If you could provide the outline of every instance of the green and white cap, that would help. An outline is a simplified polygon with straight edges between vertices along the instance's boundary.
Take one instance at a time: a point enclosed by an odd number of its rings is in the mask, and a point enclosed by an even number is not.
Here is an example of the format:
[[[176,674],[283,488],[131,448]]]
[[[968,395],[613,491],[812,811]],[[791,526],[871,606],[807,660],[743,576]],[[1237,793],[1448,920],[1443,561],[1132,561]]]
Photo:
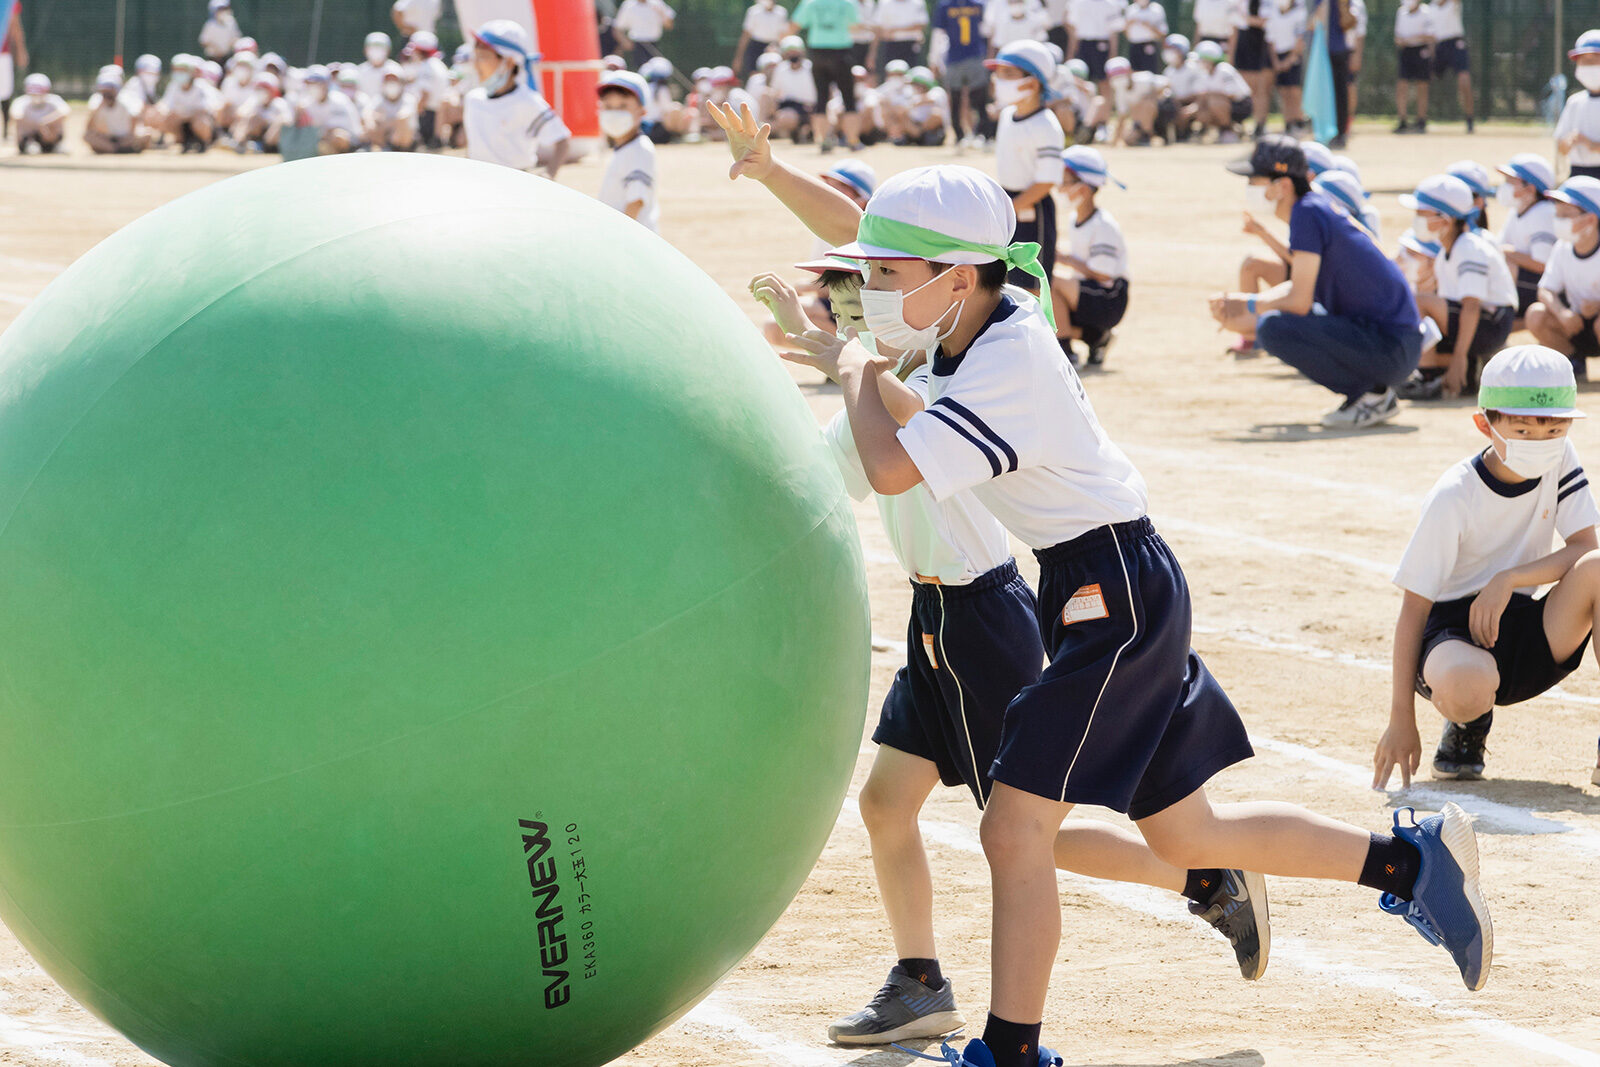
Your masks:
[[[1570,359],[1551,348],[1539,345],[1521,345],[1504,349],[1490,360],[1482,370],[1478,398],[1479,408],[1516,416],[1539,416],[1561,418],[1586,418],[1584,411],[1576,409],[1577,387]]]
[[[1038,262],[1040,246],[1033,242],[1011,242],[1017,223],[1011,198],[994,178],[974,168],[947,164],[921,167],[906,171],[884,182],[871,197],[860,222],[856,241],[831,251],[830,255],[863,260],[922,260],[953,265],[986,263],[999,260],[1012,269],[1020,269],[1039,279],[1042,293],[1049,294],[1049,281]],[[1048,294],[1040,303],[1053,324]]]

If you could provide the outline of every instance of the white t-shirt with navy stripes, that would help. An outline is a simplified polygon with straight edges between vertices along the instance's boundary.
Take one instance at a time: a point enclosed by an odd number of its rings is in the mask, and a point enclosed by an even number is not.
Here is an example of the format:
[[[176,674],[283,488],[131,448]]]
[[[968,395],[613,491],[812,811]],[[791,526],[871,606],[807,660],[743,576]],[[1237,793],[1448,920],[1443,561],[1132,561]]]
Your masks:
[[[1579,254],[1571,243],[1559,240],[1552,250],[1538,286],[1557,294],[1571,310],[1589,318],[1600,305],[1600,245],[1585,255]]]
[[[1126,277],[1128,268],[1126,243],[1119,225],[1107,211],[1098,207],[1084,223],[1078,224],[1076,211],[1067,213],[1066,229],[1072,255],[1086,263],[1090,269],[1109,276],[1113,279]]]
[[[1460,235],[1449,250],[1441,252],[1435,261],[1435,276],[1439,295],[1451,300],[1478,299],[1486,309],[1518,305],[1518,297],[1515,282],[1498,244],[1482,231],[1468,230]]]
[[[954,358],[937,353],[932,369],[929,406],[900,429],[898,437],[936,501],[970,490],[1006,528],[1031,548],[1040,549],[1070,540],[1101,526],[1138,519],[1147,513],[1147,490],[1140,473],[1101,428],[1082,384],[1035,301],[1019,288],[1006,286],[1002,301],[966,352]]]
[[[570,136],[570,130],[541,94],[520,81],[515,89],[491,98],[481,86],[469,91],[464,100],[464,127],[466,132],[468,158],[499,164],[521,170],[530,170],[538,165],[538,148],[549,147]]]
[[[1547,262],[1556,243],[1554,229],[1555,211],[1553,202],[1541,198],[1526,210],[1509,216],[1506,220],[1499,237],[1499,244],[1531,257],[1541,263]]]
[[[937,502],[925,483],[897,496],[875,496],[880,516],[896,557],[909,577],[916,579],[937,578],[942,585],[964,585],[1011,559],[1008,536],[1002,524],[969,492],[959,492]],[[873,494],[844,411],[840,411],[822,431],[852,497],[860,501]],[[932,368],[925,363],[906,378],[905,384],[927,399]]]
[[[599,197],[601,202],[620,211],[635,201],[643,201],[643,207],[635,219],[654,233],[659,227],[659,207],[656,186],[656,148],[649,138],[637,133],[633,138],[612,151],[600,184]]]
[[[1600,515],[1574,445],[1569,439],[1561,464],[1541,478],[1512,484],[1500,481],[1488,469],[1481,454],[1460,461],[1443,474],[1423,502],[1421,519],[1404,553],[1393,579],[1396,586],[1435,602],[1455,600],[1479,593],[1497,574],[1547,556],[1577,532],[1600,524]],[[1532,595],[1534,587],[1517,590]]]
[[[1042,107],[1025,118],[1017,119],[1014,107],[1006,107],[999,116],[995,144],[997,178],[1003,188],[1012,193],[1022,192],[1037,183],[1047,182],[1053,185],[1059,183],[1063,175],[1063,164],[1061,154],[1065,147],[1065,136],[1055,114],[1048,108]]]

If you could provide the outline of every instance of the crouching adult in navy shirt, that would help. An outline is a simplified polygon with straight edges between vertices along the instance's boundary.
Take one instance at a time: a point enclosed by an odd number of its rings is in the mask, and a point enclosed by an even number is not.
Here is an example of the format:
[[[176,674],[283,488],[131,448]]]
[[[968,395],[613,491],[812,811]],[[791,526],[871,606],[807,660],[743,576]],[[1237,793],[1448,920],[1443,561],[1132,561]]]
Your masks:
[[[1319,384],[1343,396],[1344,402],[1320,420],[1328,428],[1357,429],[1385,423],[1399,411],[1394,386],[1406,379],[1418,365],[1423,343],[1419,314],[1404,275],[1372,239],[1322,192],[1311,189],[1304,152],[1294,139],[1272,135],[1259,141],[1250,157],[1229,164],[1229,170],[1248,177],[1250,205],[1261,213],[1270,212],[1289,225],[1290,276],[1287,281],[1261,294],[1228,293],[1212,299],[1212,314],[1224,328],[1255,335],[1259,346]]]

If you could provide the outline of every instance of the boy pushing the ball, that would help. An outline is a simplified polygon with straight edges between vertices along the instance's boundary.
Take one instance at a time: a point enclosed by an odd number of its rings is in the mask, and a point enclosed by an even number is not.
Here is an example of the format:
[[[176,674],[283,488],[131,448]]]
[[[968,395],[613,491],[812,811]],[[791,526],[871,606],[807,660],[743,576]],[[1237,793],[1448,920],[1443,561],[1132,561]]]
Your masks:
[[[774,189],[818,233],[837,232],[856,219],[856,239],[834,253],[866,262],[869,280],[862,293],[865,326],[884,339],[914,333],[933,347],[928,406],[901,426],[886,406],[880,383],[883,358],[847,338],[811,339],[814,364],[839,380],[854,442],[871,489],[892,497],[924,484],[936,501],[970,490],[1041,562],[1039,622],[1051,664],[1006,710],[981,832],[994,886],[991,1007],[982,1037],[945,1057],[959,1067],[1039,1067],[1056,1061],[1039,1043],[1049,981],[1061,937],[1056,875],[1057,834],[1075,804],[1095,804],[1128,813],[1157,857],[1184,869],[1224,868],[1350,881],[1381,890],[1380,904],[1450,951],[1468,988],[1483,987],[1492,955],[1492,930],[1479,889],[1476,841],[1468,816],[1452,803],[1441,814],[1405,823],[1397,812],[1395,836],[1375,835],[1281,802],[1212,806],[1203,786],[1216,772],[1253,754],[1239,713],[1189,644],[1191,604],[1182,570],[1148,518],[1145,483],[1126,456],[1106,435],[1042,308],[1000,277],[1008,267],[1037,266],[1037,247],[1010,244],[1016,215],[1004,188],[976,169],[946,165],[909,170],[884,183],[861,214],[848,204]]]

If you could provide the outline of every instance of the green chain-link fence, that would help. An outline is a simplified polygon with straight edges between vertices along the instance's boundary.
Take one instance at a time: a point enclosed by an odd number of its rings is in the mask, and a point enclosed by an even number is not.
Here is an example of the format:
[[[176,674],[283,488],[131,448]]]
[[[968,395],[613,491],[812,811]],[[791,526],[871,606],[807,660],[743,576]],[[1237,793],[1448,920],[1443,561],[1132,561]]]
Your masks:
[[[1536,118],[1549,78],[1560,69],[1556,65],[1556,0],[1465,0],[1465,19],[1480,117]],[[388,0],[235,0],[235,9],[243,30],[297,65],[314,59],[359,58],[363,35],[375,29],[392,31]],[[35,69],[51,74],[68,93],[84,93],[96,69],[117,55],[117,0],[24,0],[23,15]],[[731,62],[748,0],[675,0],[678,19],[662,45],[680,70]],[[196,37],[207,13],[204,0],[123,0],[123,55],[126,63],[146,50],[167,58],[178,51],[197,51]],[[1360,112],[1368,114],[1392,113],[1396,62],[1392,38],[1394,14],[1401,0],[1369,0],[1369,30],[1360,79]],[[1562,49],[1583,30],[1600,26],[1600,0],[1565,0],[1562,21]],[[1453,84],[1436,82],[1432,115],[1445,120],[1458,114]],[[1179,32],[1192,31],[1191,0],[1167,0],[1170,21]],[[461,40],[449,3],[440,30],[446,49]]]

